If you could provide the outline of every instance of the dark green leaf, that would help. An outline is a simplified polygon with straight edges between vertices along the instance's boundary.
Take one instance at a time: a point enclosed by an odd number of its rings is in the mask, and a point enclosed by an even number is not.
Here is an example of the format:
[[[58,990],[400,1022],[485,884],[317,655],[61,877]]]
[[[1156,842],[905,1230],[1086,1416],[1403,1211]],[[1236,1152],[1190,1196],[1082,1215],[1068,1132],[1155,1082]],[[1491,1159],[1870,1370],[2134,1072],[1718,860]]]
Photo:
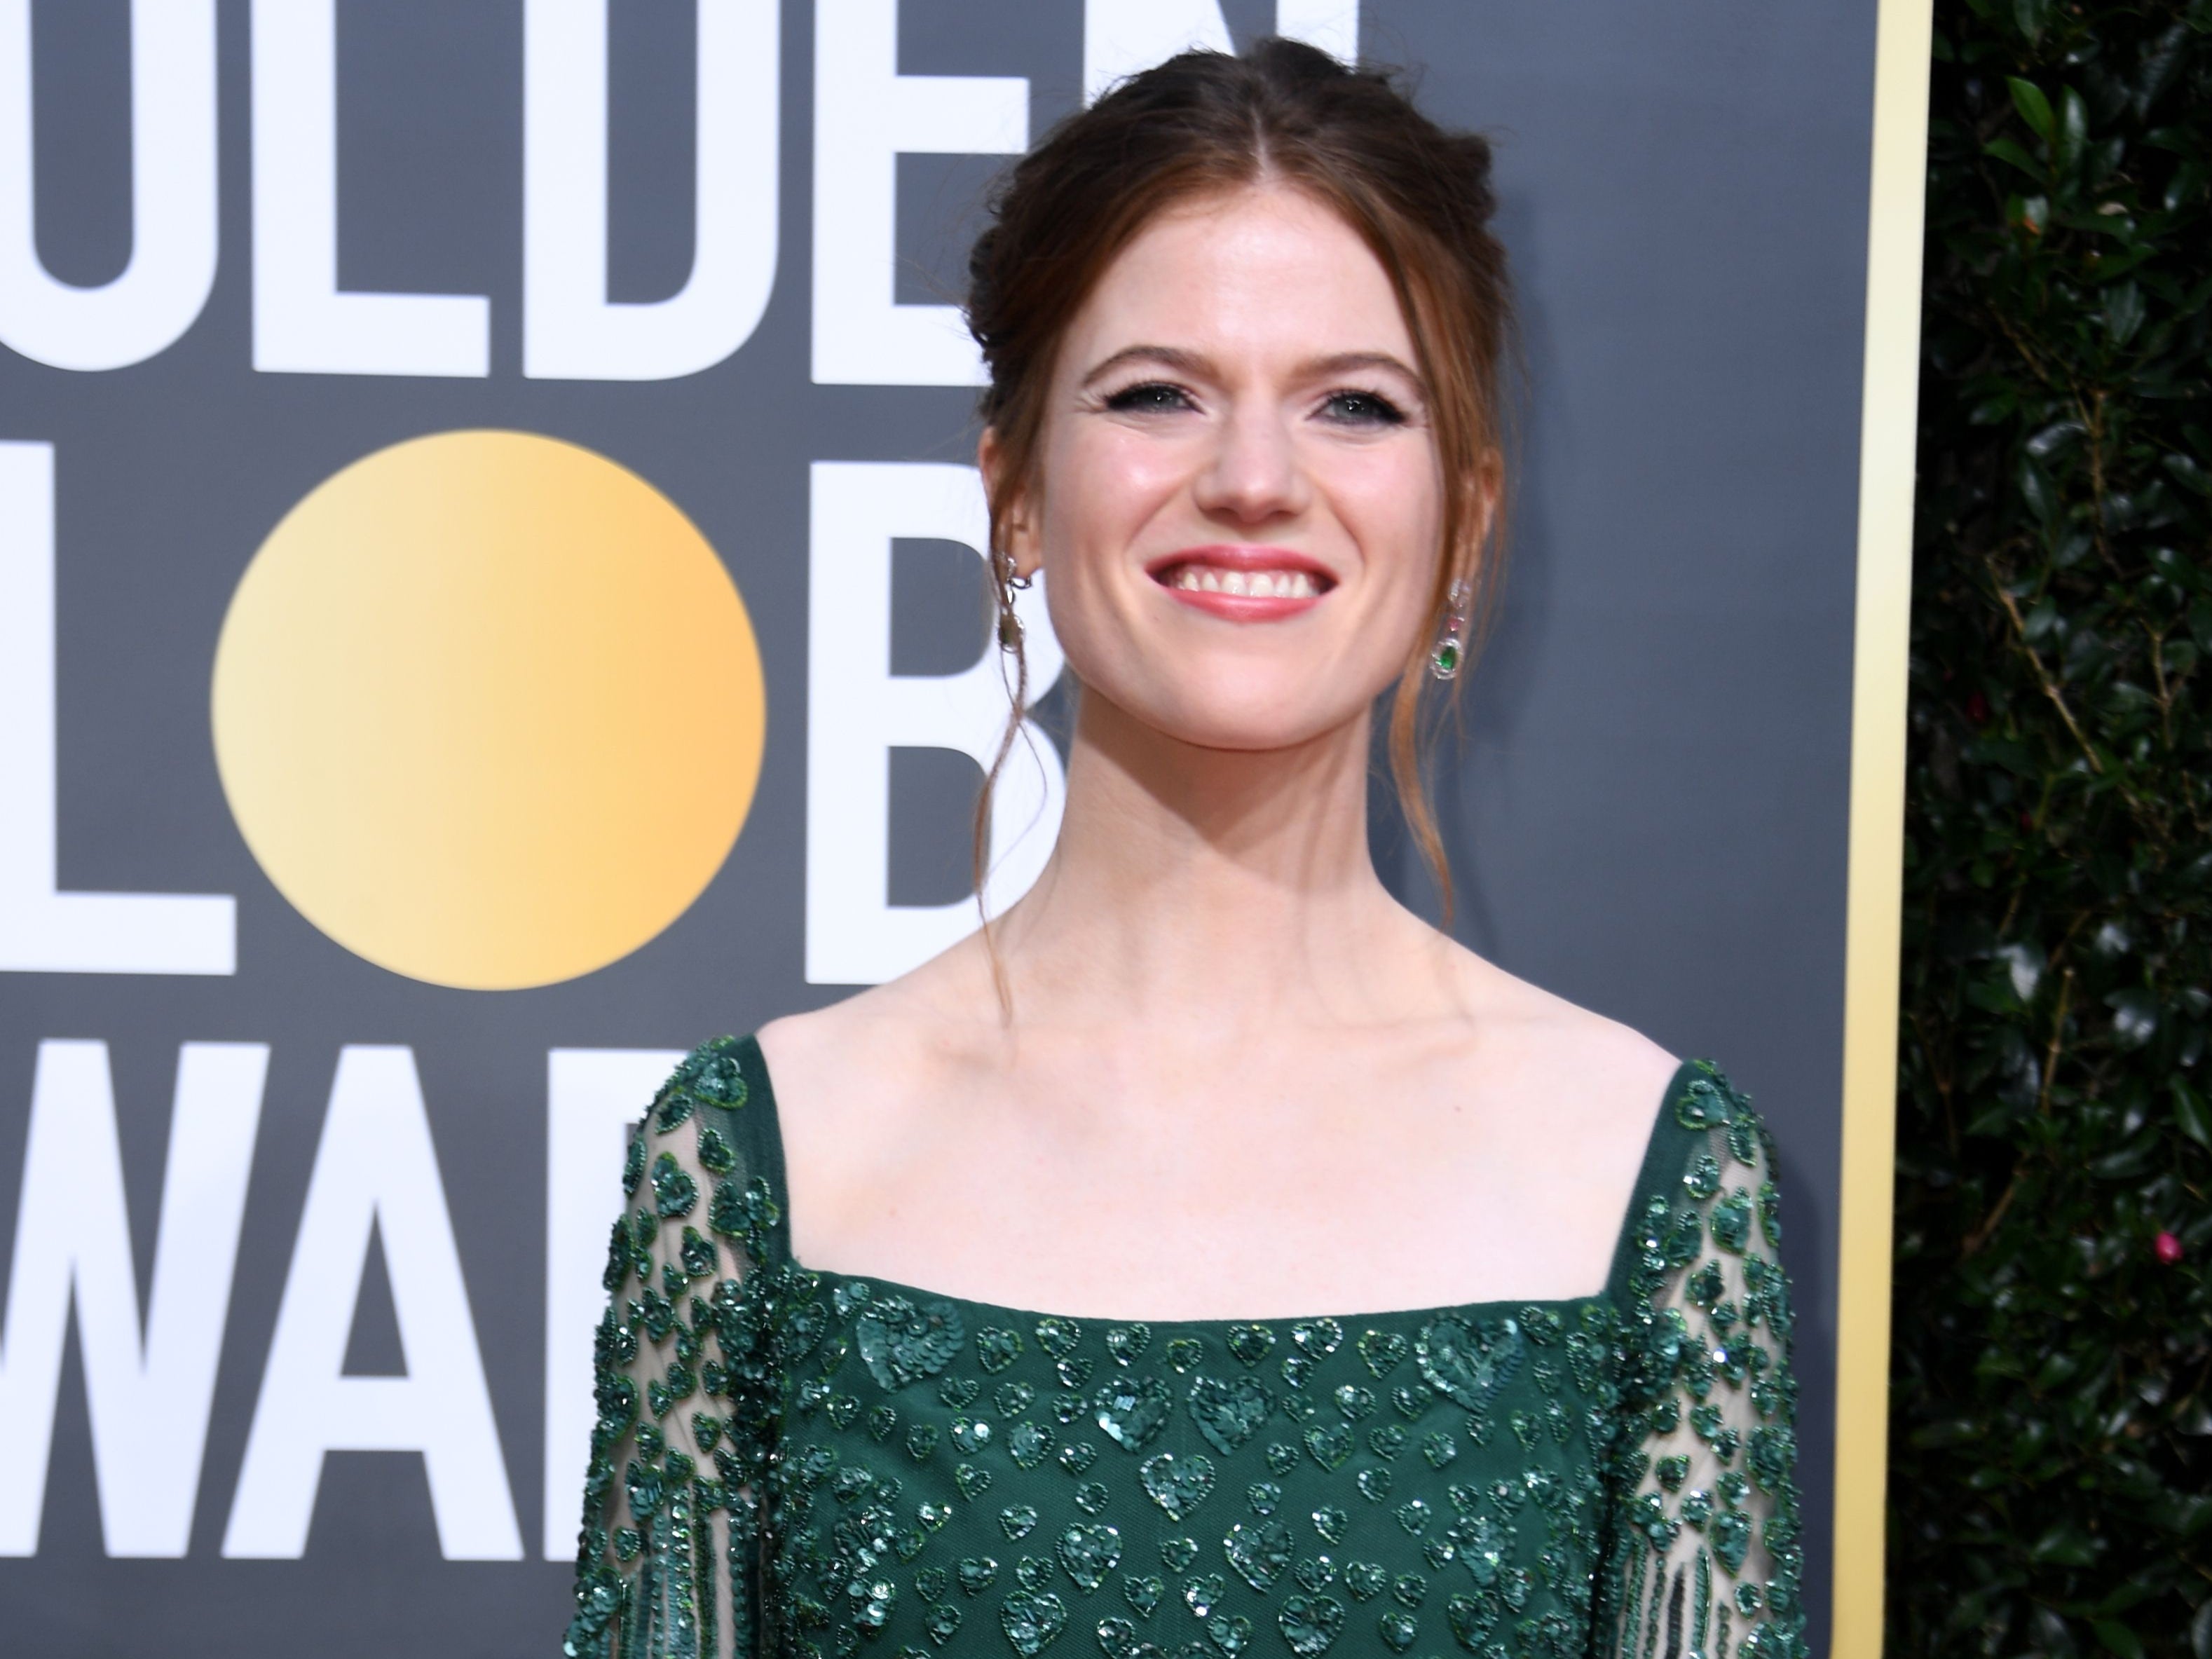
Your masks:
[[[2045,94],[2032,82],[2015,76],[2008,81],[2014,106],[2033,131],[2048,144],[2054,140],[2056,122],[2051,105]]]

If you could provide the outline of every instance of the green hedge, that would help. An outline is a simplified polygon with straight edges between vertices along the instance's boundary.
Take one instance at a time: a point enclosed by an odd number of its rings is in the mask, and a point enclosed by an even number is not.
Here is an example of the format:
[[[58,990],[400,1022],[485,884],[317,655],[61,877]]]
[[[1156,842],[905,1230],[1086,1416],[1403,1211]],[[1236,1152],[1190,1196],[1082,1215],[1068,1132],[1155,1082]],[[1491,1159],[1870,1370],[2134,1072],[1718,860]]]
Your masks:
[[[2212,1656],[2212,738],[2201,659],[2212,649],[2212,4],[1938,0],[1931,128],[1908,817],[1891,1491],[1889,1639],[1893,1654]]]

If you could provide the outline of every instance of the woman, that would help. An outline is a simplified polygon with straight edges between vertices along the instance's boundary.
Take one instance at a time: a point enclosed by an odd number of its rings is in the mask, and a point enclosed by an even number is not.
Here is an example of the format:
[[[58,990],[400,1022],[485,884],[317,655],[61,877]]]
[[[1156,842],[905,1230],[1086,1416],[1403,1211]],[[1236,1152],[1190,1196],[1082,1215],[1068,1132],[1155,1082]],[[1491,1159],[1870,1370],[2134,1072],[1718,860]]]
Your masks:
[[[969,321],[991,369],[980,457],[990,496],[1002,644],[1019,657],[1012,590],[1046,574],[1053,626],[1082,687],[1060,839],[1045,875],[1002,920],[902,980],[688,1058],[634,1139],[610,1264],[572,1656],[983,1653],[1100,1649],[1122,1656],[1440,1652],[1753,1656],[1801,1652],[1788,1322],[1765,1131],[1718,1074],[1512,978],[1403,910],[1377,880],[1365,840],[1371,714],[1393,683],[1392,749],[1411,823],[1436,852],[1411,746],[1423,690],[1452,676],[1494,562],[1508,295],[1482,141],[1438,131],[1380,77],[1279,40],[1240,58],[1194,52],[1139,76],[1063,125],[1013,170],[973,260]]]

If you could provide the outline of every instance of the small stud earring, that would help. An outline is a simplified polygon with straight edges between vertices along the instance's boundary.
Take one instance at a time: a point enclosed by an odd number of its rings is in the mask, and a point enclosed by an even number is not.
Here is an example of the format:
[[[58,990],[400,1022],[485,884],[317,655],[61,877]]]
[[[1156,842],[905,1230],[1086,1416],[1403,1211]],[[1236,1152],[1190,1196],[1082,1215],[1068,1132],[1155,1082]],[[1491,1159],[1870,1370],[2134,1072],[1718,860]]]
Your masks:
[[[1447,594],[1447,614],[1443,627],[1431,657],[1431,673],[1437,681],[1448,682],[1454,678],[1463,663],[1464,651],[1462,637],[1468,622],[1463,610],[1467,600],[1467,584],[1462,580],[1454,580]]]

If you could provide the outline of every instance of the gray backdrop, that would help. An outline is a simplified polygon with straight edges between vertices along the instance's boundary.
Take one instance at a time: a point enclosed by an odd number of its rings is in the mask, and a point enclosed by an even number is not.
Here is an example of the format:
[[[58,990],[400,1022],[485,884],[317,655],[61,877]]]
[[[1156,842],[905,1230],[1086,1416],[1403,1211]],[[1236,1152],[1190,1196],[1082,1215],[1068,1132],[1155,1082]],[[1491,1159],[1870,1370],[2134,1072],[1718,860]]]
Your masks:
[[[103,1039],[111,1053],[141,1297],[150,1270],[179,1043],[230,1039],[271,1045],[267,1091],[189,1553],[180,1560],[106,1559],[76,1338],[66,1351],[38,1555],[0,1562],[7,1649],[58,1656],[548,1652],[565,1620],[568,1568],[537,1559],[541,1504],[568,1513],[573,1491],[540,1491],[546,1052],[554,1047],[677,1048],[843,994],[802,982],[807,466],[811,459],[965,460],[972,452],[968,391],[811,385],[807,361],[812,9],[783,7],[781,255],[767,318],[736,356],[692,378],[631,385],[524,380],[520,370],[521,0],[343,0],[339,9],[340,283],[347,289],[490,295],[492,373],[482,380],[258,374],[251,368],[247,7],[221,8],[222,260],[211,301],[179,343],[135,368],[71,374],[0,350],[0,436],[58,448],[60,885],[67,889],[237,894],[239,967],[234,977],[0,975],[0,1172],[20,1169],[37,1046],[47,1038]],[[1795,1273],[1814,1627],[1826,1628],[1851,606],[1874,8],[1869,3],[1513,6],[1474,0],[1368,0],[1363,53],[1415,66],[1429,110],[1498,136],[1503,232],[1517,265],[1533,392],[1506,607],[1442,781],[1464,938],[1518,973],[1731,1069],[1779,1135]],[[656,941],[600,973],[535,992],[462,994],[397,977],[347,953],[288,907],[246,850],[216,777],[206,711],[214,639],[246,561],[301,495],[352,459],[414,434],[470,425],[523,428],[574,440],[639,470],[690,514],[727,562],[762,637],[770,720],[759,793],[734,852],[702,900]],[[339,1047],[407,1043],[419,1065],[527,1556],[520,1563],[441,1560],[417,1455],[332,1453],[303,1560],[226,1561],[220,1545]],[[123,0],[43,0],[34,12],[39,250],[54,276],[82,284],[112,277],[130,253],[127,9]],[[622,0],[613,33],[611,295],[650,301],[681,286],[690,261],[692,8],[678,0]],[[1079,0],[906,0],[900,71],[1029,76],[1033,132],[1075,103],[1082,77]],[[934,902],[962,889],[973,767],[944,751],[915,751],[894,765],[892,898]],[[915,156],[899,167],[901,300],[937,299],[955,285],[988,158]],[[922,544],[901,550],[894,669],[941,672],[978,649],[974,563]],[[390,1300],[373,1251],[347,1370],[402,1369]],[[1266,28],[1272,7],[1227,0],[1240,39]],[[1384,859],[1419,896],[1401,840],[1383,823]],[[13,1237],[16,1182],[0,1174],[0,1245]]]

